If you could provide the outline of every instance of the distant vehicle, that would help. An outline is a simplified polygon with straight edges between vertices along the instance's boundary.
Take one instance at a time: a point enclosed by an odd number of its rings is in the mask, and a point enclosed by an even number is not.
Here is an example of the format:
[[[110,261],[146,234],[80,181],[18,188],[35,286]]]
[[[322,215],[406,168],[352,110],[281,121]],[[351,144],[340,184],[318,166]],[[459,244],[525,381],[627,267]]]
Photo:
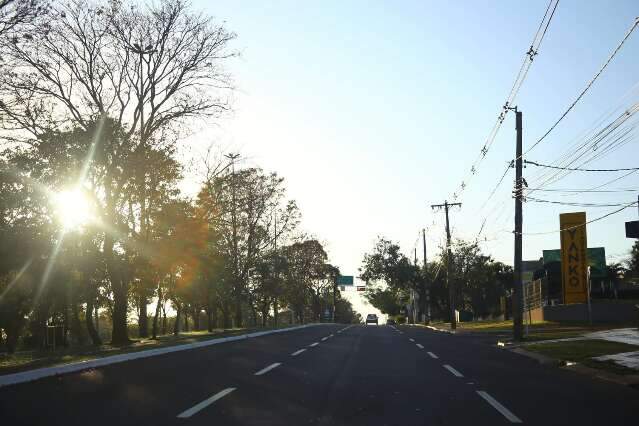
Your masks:
[[[366,320],[366,324],[373,323],[377,325],[378,325],[378,318],[376,314],[368,314]]]
[[[387,323],[385,324],[390,325],[395,325],[396,323],[396,321],[394,319],[390,318],[388,320],[387,318]]]

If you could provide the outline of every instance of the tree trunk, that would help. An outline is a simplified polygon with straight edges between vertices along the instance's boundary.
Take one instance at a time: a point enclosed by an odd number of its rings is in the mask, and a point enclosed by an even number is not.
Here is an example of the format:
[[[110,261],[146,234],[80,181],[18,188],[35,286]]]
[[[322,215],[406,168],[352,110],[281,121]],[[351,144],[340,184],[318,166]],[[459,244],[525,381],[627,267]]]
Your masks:
[[[273,323],[274,321],[274,326],[277,327],[278,325],[278,316],[279,312],[278,299],[274,297],[273,304],[274,318]]]
[[[158,297],[154,316],[153,320],[152,331],[152,339],[157,339],[158,323],[161,308],[162,298],[162,292],[161,285],[159,282],[157,290],[157,297]]]
[[[112,345],[126,345],[131,343],[128,336],[127,319],[128,297],[126,287],[123,283],[119,283],[113,286],[113,311],[112,320],[113,324],[112,337]]]
[[[99,312],[97,300],[94,307],[95,325],[95,330],[99,338],[99,326],[100,328],[99,321]]]
[[[114,241],[110,234],[106,233],[104,245],[104,250],[108,275],[110,280],[113,294],[113,304],[112,321],[113,325],[112,334],[112,344],[117,345],[125,345],[131,343],[128,336],[127,319],[128,297],[128,283],[125,283],[121,274],[121,267],[115,259],[114,246]]]
[[[166,301],[163,301],[162,304],[161,309],[162,307],[162,334],[165,335],[167,334],[167,325],[166,306]]]
[[[74,296],[71,304],[72,316],[72,329],[75,339],[79,345],[86,345],[86,336],[83,326],[82,328],[79,312],[80,308],[78,302]]]
[[[93,345],[99,346],[103,343],[100,338],[93,319],[94,313],[94,296],[90,295],[87,299],[87,303],[85,320],[86,326],[88,333]]]
[[[188,332],[189,331],[188,312],[188,311],[185,307],[183,311],[184,321],[184,332]]]
[[[239,328],[241,328],[243,324],[242,305],[241,296],[237,295],[239,296],[236,296],[235,305],[234,327]]]
[[[148,332],[148,318],[147,299],[145,295],[139,295],[138,301],[139,305],[138,330],[139,337],[144,338],[148,337],[149,333]]]
[[[181,304],[177,304],[176,315],[175,319],[174,328],[173,334],[176,336],[178,335],[180,327],[179,324],[180,324]]]
[[[205,309],[206,314],[207,318],[207,330],[210,334],[213,330],[212,325],[212,314],[211,309],[208,305]]]
[[[223,329],[227,329],[231,328],[232,324],[231,323],[230,312],[230,308],[227,304],[226,308],[224,308],[222,312],[223,316]]]
[[[193,319],[193,327],[194,331],[200,331],[200,311],[201,311],[199,307],[195,307],[194,306],[192,315]]]

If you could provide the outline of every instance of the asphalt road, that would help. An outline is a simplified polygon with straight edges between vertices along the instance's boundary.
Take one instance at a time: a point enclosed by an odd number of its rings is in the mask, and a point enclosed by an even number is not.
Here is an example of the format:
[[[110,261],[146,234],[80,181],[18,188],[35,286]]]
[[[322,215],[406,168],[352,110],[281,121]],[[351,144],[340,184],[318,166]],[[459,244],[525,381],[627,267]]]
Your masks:
[[[639,422],[639,391],[566,371],[540,365],[528,358],[492,347],[479,340],[409,327],[322,325],[299,330],[123,363],[83,372],[0,389],[0,424],[8,425],[213,425],[497,425],[518,422],[539,425],[635,425]]]

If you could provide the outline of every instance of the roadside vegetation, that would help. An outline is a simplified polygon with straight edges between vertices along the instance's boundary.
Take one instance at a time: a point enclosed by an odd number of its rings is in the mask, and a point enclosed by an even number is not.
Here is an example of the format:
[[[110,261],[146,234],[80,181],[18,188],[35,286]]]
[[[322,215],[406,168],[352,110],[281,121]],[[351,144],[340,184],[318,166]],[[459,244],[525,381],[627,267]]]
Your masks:
[[[184,0],[163,0],[145,3],[101,0],[17,0],[0,2],[0,361],[3,366],[41,362],[44,353],[62,361],[118,351],[128,344],[134,350],[220,335],[222,330],[268,327],[331,320],[348,323],[361,321],[335,285],[340,270],[332,264],[321,241],[301,230],[301,211],[288,195],[284,178],[257,165],[246,165],[238,153],[222,152],[213,145],[193,166],[182,160],[191,147],[188,138],[205,121],[210,124],[230,114],[235,84],[227,68],[238,54],[235,44],[236,35],[225,23],[199,13]],[[188,172],[197,174],[197,190],[193,196],[181,190]]]
[[[619,365],[611,361],[600,361],[592,359],[594,357],[637,351],[639,350],[639,346],[616,342],[601,340],[589,339],[591,340],[581,340],[561,342],[554,342],[533,344],[524,346],[526,350],[536,352],[565,363],[577,363],[590,367],[604,370],[618,374],[637,374],[636,370]]]

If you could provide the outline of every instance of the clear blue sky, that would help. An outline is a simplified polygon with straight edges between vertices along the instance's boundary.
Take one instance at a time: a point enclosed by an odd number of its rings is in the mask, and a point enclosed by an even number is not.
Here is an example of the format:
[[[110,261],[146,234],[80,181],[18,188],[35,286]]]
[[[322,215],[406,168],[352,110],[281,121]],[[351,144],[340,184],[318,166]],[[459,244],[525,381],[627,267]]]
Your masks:
[[[429,257],[439,253],[443,235],[443,213],[432,212],[429,206],[451,196],[476,157],[497,116],[548,2],[338,1],[215,1],[193,1],[193,6],[224,21],[238,36],[235,45],[243,54],[229,66],[237,86],[234,114],[196,136],[202,146],[211,141],[241,151],[249,163],[277,172],[287,179],[290,195],[298,201],[303,214],[303,227],[326,243],[332,260],[344,274],[356,274],[364,252],[370,249],[377,234],[399,241],[407,254],[411,253],[420,229],[427,226]],[[639,14],[637,1],[593,2],[562,0],[516,104],[524,113],[524,148],[531,145],[558,117],[591,78]],[[499,260],[512,264],[512,235],[514,203],[510,199],[512,172],[485,211],[479,208],[515,151],[514,115],[510,115],[462,201],[464,206],[451,214],[454,236],[469,239],[478,233],[484,213],[498,207],[486,224],[484,250]],[[639,80],[639,29],[593,88],[547,140],[529,154],[530,161],[551,162],[602,114],[620,105],[619,101]],[[605,246],[608,256],[617,258],[628,251],[632,242],[624,237],[623,221],[637,219],[636,207],[588,227],[588,246]],[[557,230],[559,212],[585,210],[528,203],[524,207],[524,232]],[[639,166],[636,137],[628,145],[589,165],[598,168]],[[543,248],[559,248],[559,234],[524,238],[524,259],[539,259]],[[557,188],[587,188],[619,175],[575,173],[553,186]],[[585,194],[567,199],[583,202],[632,201],[637,193]],[[610,186],[614,188],[639,188],[639,172]],[[539,170],[528,166],[523,172],[531,187]],[[589,220],[614,208],[586,208]],[[560,194],[543,193],[538,198],[561,200]],[[626,106],[639,100],[637,89],[627,99]]]

